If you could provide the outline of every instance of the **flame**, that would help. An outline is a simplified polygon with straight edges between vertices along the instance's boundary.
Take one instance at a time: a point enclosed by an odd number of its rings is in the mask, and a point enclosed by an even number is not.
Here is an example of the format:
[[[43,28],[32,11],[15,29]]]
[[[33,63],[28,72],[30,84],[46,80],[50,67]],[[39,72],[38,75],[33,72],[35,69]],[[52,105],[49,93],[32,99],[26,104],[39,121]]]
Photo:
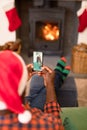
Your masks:
[[[46,40],[57,40],[59,37],[59,30],[57,26],[55,25],[48,24],[46,25],[42,28],[43,38]]]

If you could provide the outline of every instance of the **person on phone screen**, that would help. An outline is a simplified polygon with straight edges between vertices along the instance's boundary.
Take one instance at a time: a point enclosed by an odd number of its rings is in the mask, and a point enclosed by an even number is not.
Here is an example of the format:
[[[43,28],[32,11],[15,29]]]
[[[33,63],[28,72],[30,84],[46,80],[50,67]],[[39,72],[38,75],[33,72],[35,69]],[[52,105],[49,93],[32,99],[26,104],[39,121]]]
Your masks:
[[[36,62],[34,62],[34,70],[40,71],[42,66],[42,63],[40,55],[37,55],[36,60]]]

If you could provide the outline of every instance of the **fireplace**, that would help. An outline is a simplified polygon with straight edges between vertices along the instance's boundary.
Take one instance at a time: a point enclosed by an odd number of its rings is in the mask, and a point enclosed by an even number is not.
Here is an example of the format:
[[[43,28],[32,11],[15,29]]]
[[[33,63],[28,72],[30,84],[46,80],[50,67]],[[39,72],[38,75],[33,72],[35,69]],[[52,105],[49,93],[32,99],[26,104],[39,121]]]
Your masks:
[[[41,8],[37,7],[39,8],[30,8],[29,11],[29,24],[30,30],[29,35],[30,47],[30,51],[41,51],[45,53],[43,54],[62,55],[63,51],[63,45],[64,29],[65,13],[65,9],[63,8]]]

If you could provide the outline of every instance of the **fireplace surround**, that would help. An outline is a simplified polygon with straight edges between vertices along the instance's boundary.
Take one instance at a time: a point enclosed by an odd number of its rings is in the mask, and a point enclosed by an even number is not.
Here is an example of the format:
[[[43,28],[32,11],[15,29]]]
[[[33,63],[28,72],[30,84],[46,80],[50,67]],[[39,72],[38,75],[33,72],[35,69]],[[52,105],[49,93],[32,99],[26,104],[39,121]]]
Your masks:
[[[60,7],[58,8],[42,8],[36,7],[38,8],[29,8],[29,28],[30,32],[29,33],[30,49],[31,52],[36,51],[41,51],[45,53],[43,54],[62,55],[63,51],[63,45],[64,47],[63,42],[64,32],[65,16],[65,8]],[[42,37],[41,36],[42,33],[41,32],[42,27],[46,25],[46,24],[50,24],[52,26],[57,26],[55,27],[59,28],[59,33],[58,38],[53,40],[51,39],[52,40],[47,40]]]
[[[79,0],[78,2],[76,1],[70,0],[72,1],[66,1],[57,0],[57,4],[52,0],[53,3],[51,5],[48,3],[44,2],[42,6],[42,4],[37,6],[33,1],[25,0],[21,0],[21,2],[17,0],[16,1],[16,6],[18,10],[20,17],[22,21],[22,26],[16,31],[16,35],[17,37],[22,39],[22,53],[29,56],[29,57],[32,56],[32,51],[35,50],[35,47],[33,47],[35,41],[36,43],[36,39],[33,39],[32,41],[31,35],[33,38],[36,37],[34,33],[36,33],[35,28],[34,30],[35,32],[33,33],[31,29],[35,27],[31,27],[31,25],[34,26],[39,23],[45,23],[41,20],[35,21],[35,20],[32,15],[30,18],[31,12],[35,9],[35,11],[38,10],[40,14],[37,14],[37,12],[35,12],[37,16],[34,15],[34,13],[33,13],[34,17],[37,17],[37,20],[39,16],[37,15],[41,15],[42,18],[40,19],[45,19],[45,21],[50,17],[51,20],[56,19],[57,23],[56,21],[55,24],[62,23],[58,21],[62,21],[64,19],[64,24],[62,25],[57,25],[63,27],[64,25],[63,32],[62,32],[62,28],[59,29],[61,29],[61,33],[64,33],[62,34],[61,34],[59,38],[61,37],[62,43],[60,49],[56,47],[55,52],[61,52],[60,50],[62,50],[63,55],[71,55],[71,51],[73,46],[76,45],[77,41],[78,33],[77,31],[78,21],[76,13],[79,8],[80,8],[81,4],[81,3]],[[48,10],[54,10],[54,9],[62,11],[63,10],[64,10],[64,14],[61,18],[58,19],[54,17],[58,17],[59,13],[54,13],[54,15],[52,16],[53,13],[47,13]],[[45,47],[43,51],[45,51],[45,50],[50,53],[51,52],[54,53],[54,52],[52,52],[53,47],[50,52],[50,50],[50,48],[46,49],[49,44],[49,41],[44,40],[46,41],[40,39],[40,43],[42,43],[42,40],[44,45],[45,43]],[[47,14],[49,14],[47,18],[47,16],[45,18],[43,17],[42,16],[41,10],[43,10],[43,13],[47,15]],[[50,43],[58,42],[59,44],[60,39],[57,40]],[[45,8],[47,11],[44,12]],[[32,20],[30,19],[32,17]],[[58,20],[61,19],[63,19],[62,20]],[[54,22],[49,22],[52,23]],[[36,0],[38,1],[40,0]],[[33,23],[31,22],[33,21]],[[37,40],[39,40],[38,38]],[[63,17],[64,15],[64,18]]]

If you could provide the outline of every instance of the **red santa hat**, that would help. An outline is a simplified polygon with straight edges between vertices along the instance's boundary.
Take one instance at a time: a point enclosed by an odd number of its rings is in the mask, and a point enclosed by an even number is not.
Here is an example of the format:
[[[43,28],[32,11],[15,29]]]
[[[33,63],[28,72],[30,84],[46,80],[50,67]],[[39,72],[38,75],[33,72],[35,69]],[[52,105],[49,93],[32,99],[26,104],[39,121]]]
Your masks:
[[[18,114],[18,119],[21,123],[25,123],[29,122],[32,116],[30,112],[24,109],[21,98],[21,96],[25,88],[28,77],[28,74],[26,66],[23,60],[19,55],[14,52],[7,50],[5,51],[1,51],[0,54],[0,110],[8,109]]]

